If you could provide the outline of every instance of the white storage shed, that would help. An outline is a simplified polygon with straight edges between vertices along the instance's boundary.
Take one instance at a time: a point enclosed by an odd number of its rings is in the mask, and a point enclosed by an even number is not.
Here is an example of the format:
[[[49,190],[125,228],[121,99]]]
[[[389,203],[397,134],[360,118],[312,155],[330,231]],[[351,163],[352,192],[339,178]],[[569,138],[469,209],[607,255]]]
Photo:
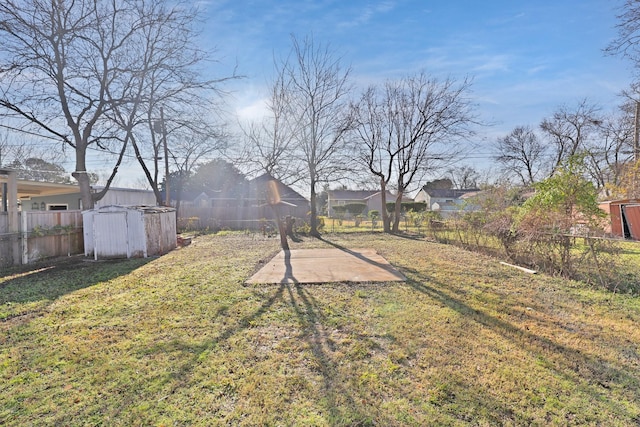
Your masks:
[[[91,210],[83,211],[84,239],[85,256],[92,256],[96,259],[146,257],[164,254],[177,247],[176,220],[176,213],[174,208],[150,206],[127,206],[111,205],[96,208]]]

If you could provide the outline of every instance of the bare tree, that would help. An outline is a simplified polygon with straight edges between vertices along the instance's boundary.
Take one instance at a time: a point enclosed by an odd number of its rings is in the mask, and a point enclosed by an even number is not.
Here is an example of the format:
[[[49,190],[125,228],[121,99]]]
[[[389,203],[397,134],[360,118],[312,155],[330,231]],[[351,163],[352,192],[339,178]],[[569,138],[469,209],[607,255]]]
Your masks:
[[[633,92],[637,92],[637,88],[632,85],[631,91],[625,91],[624,95],[628,98],[615,112],[604,116],[597,123],[597,132],[593,141],[587,149],[587,167],[595,184],[608,196],[621,195],[629,192],[621,187],[629,185],[629,171],[638,170],[634,167],[635,149],[635,139],[636,101]]]
[[[502,170],[508,175],[516,175],[524,186],[528,186],[536,182],[539,177],[544,174],[544,169],[546,161],[544,144],[539,139],[533,130],[527,126],[518,126],[507,135],[497,140],[496,149],[498,153],[495,158],[502,166]]]
[[[139,43],[137,56],[145,58],[144,63],[152,64],[136,76],[125,89],[130,95],[131,101],[115,110],[115,120],[130,138],[136,157],[159,204],[168,203],[169,197],[164,202],[159,189],[163,174],[166,185],[170,167],[176,168],[181,177],[203,157],[225,148],[226,136],[217,113],[221,110],[215,101],[223,94],[220,88],[220,83],[238,76],[209,80],[201,79],[196,67],[209,58],[209,53],[193,46],[195,34],[191,26],[194,17],[183,13],[182,9],[173,9],[156,19],[164,21],[144,32]]]
[[[634,132],[633,121],[633,110],[629,113],[624,106],[619,112],[603,117],[601,121],[597,122],[598,128],[595,134],[596,138],[587,150],[587,167],[598,188],[603,189],[609,195],[610,189],[618,186],[626,164],[631,162],[633,155],[633,136]]]
[[[12,165],[23,164],[29,159],[38,159],[51,164],[60,165],[64,160],[61,150],[52,149],[51,145],[40,140],[33,140],[21,138],[16,138],[17,134],[7,131],[2,131],[0,134],[0,166],[15,167]]]
[[[634,0],[625,0],[624,4],[620,8],[621,12],[617,17],[619,22],[616,26],[618,30],[618,36],[609,44],[605,50],[607,54],[619,55],[632,61],[636,67],[640,67],[640,4]]]
[[[353,126],[352,131],[352,137],[355,148],[356,158],[365,169],[365,173],[370,173],[376,177],[381,191],[381,203],[383,208],[381,213],[384,232],[389,233],[391,229],[388,213],[386,207],[387,187],[392,177],[395,158],[397,152],[393,147],[392,110],[383,101],[377,87],[371,86],[365,91],[357,102],[352,103],[351,110]]]
[[[165,175],[165,191],[173,189],[175,194],[176,206],[176,210],[179,210],[182,197],[182,192],[188,179],[197,168],[201,164],[210,159],[213,154],[221,151],[227,138],[222,129],[215,130],[210,128],[211,134],[204,133],[193,128],[196,122],[189,122],[190,125],[183,128],[178,128],[169,135],[176,140],[171,145],[167,152],[171,162],[174,172],[170,174],[173,178],[170,188],[166,188],[167,179]],[[207,129],[206,125],[203,125],[203,129]]]
[[[15,124],[14,129],[56,139],[73,148],[75,155],[75,170],[72,174],[79,183],[84,208],[89,208],[104,195],[116,174],[128,146],[135,137],[134,131],[143,112],[149,111],[151,99],[141,95],[150,93],[148,76],[153,75],[152,70],[165,70],[165,80],[158,83],[171,87],[184,75],[178,65],[193,65],[199,61],[186,51],[188,56],[181,56],[169,39],[179,40],[189,47],[194,33],[186,31],[197,15],[186,3],[169,5],[163,0],[139,2],[123,0],[30,1],[6,0],[0,3],[0,47],[4,52],[0,66],[0,106],[6,119]],[[116,153],[112,171],[103,191],[92,195],[86,161],[90,148]],[[160,38],[158,44],[150,46],[149,41]],[[162,93],[167,96],[171,90]]]
[[[399,231],[402,197],[413,182],[420,181],[427,172],[450,165],[459,159],[461,141],[473,134],[472,126],[475,122],[471,103],[467,96],[471,83],[467,78],[459,83],[452,79],[439,81],[422,72],[399,80],[386,82],[382,90],[372,87],[365,92],[359,104],[353,106],[355,140],[359,147],[360,159],[379,180],[383,194],[387,184],[392,182],[397,192],[392,232]]]
[[[243,148],[235,160],[236,163],[247,165],[248,173],[265,173],[289,185],[294,184],[302,178],[302,165],[295,157],[295,144],[298,139],[300,123],[292,120],[286,120],[290,108],[289,101],[290,92],[285,83],[285,75],[280,72],[270,86],[270,95],[267,102],[268,115],[260,121],[253,122],[246,125],[241,125],[244,135],[244,141]]]
[[[589,103],[586,99],[582,99],[575,108],[569,108],[563,105],[557,109],[550,118],[546,118],[541,122],[540,127],[547,139],[551,143],[550,154],[551,157],[550,162],[552,167],[551,174],[564,162],[568,159],[587,149],[587,141],[601,120],[599,116],[599,107]]]
[[[478,182],[480,178],[480,175],[476,169],[471,166],[467,165],[462,165],[460,166],[454,166],[447,169],[447,177],[452,181],[454,188],[459,189],[476,189],[478,186]]]
[[[375,87],[369,88],[363,95],[359,104],[352,106],[355,140],[359,147],[360,159],[374,176],[378,177],[384,195],[387,184],[394,183],[397,193],[392,231],[396,233],[399,229],[402,197],[414,181],[419,181],[429,171],[449,165],[459,158],[461,141],[473,134],[472,126],[475,122],[470,101],[466,95],[472,83],[467,79],[458,84],[451,78],[441,82],[428,76],[424,72],[395,81],[387,81],[382,90]]]
[[[286,118],[289,123],[288,130],[293,130],[296,137],[296,149],[300,160],[305,166],[310,192],[311,214],[310,221],[311,235],[319,236],[317,224],[317,199],[318,184],[334,179],[344,170],[346,162],[343,151],[345,147],[344,137],[348,127],[345,122],[348,107],[347,98],[351,88],[349,84],[350,69],[341,67],[340,59],[327,47],[315,43],[312,37],[307,37],[300,41],[292,36],[292,51],[288,58],[276,65],[277,73],[287,94],[288,104]]]

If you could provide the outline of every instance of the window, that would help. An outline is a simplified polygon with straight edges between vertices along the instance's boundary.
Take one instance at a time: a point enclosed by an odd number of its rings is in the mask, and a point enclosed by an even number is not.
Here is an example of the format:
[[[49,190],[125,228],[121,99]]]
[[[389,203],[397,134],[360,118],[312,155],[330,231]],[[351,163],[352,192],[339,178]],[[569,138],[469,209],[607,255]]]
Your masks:
[[[68,205],[66,204],[49,204],[51,205],[47,205],[46,210],[54,211],[59,210],[68,210]]]

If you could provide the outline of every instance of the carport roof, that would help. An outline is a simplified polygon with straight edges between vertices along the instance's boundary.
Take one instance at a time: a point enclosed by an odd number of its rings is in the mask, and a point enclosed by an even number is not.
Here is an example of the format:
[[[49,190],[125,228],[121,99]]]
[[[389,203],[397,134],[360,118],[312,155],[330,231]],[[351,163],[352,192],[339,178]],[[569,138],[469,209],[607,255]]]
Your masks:
[[[19,199],[28,199],[32,197],[50,196],[63,194],[78,193],[80,192],[78,184],[65,184],[17,179],[17,190]],[[0,169],[0,183],[8,182],[8,172],[13,171],[10,169]]]

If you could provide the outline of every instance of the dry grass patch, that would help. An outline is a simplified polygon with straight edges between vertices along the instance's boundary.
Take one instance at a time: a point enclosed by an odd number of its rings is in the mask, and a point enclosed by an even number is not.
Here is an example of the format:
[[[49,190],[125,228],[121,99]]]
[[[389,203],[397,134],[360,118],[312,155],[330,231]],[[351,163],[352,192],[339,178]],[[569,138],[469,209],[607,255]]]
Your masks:
[[[497,261],[445,245],[379,234],[327,235],[327,241],[350,248],[373,247],[410,279],[406,283],[245,286],[244,281],[278,250],[278,240],[235,234],[199,237],[189,246],[157,259],[95,263],[77,262],[77,268],[20,272],[0,278],[0,425],[435,425],[634,425],[640,421],[637,391],[640,387],[640,303],[637,299],[546,276],[532,276],[501,266]],[[291,248],[330,247],[326,242],[306,238]]]

